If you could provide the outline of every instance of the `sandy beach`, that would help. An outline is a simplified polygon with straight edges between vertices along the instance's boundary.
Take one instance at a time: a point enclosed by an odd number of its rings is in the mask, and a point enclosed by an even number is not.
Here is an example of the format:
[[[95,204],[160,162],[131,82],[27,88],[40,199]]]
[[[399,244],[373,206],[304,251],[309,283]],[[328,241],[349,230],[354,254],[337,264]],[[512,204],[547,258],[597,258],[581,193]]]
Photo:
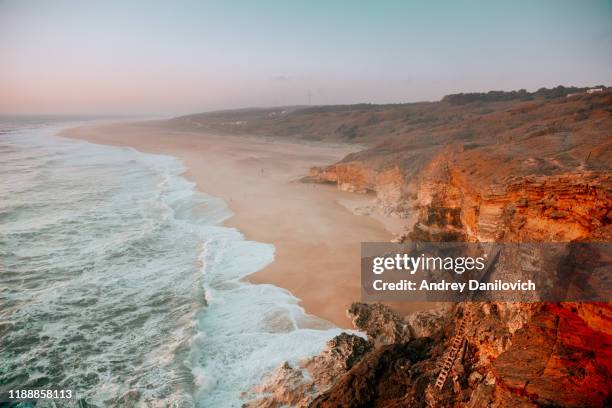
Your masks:
[[[270,283],[289,290],[300,299],[306,312],[326,319],[341,327],[352,327],[344,312],[351,303],[360,299],[360,241],[389,241],[393,236],[389,230],[392,225],[368,216],[355,215],[348,209],[371,203],[373,197],[342,192],[333,186],[303,183],[298,180],[308,173],[310,167],[333,163],[358,148],[352,145],[309,144],[270,140],[252,136],[224,136],[171,130],[147,124],[106,124],[76,128],[64,131],[64,136],[82,139],[95,143],[128,146],[144,152],[173,155],[181,160],[188,169],[185,176],[196,183],[200,190],[225,200],[235,215],[224,224],[239,229],[250,240],[274,244],[276,248],[275,262],[248,278],[255,283]]]

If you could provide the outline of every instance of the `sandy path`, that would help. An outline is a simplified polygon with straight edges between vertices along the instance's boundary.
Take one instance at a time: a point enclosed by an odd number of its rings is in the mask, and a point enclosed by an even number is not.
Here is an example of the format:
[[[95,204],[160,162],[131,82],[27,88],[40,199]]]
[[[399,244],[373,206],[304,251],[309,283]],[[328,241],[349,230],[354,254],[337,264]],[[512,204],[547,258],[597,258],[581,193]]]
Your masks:
[[[200,190],[225,199],[234,214],[225,224],[239,229],[248,239],[274,244],[276,248],[275,262],[248,278],[255,283],[271,283],[289,290],[302,300],[301,304],[307,312],[331,321],[341,327],[351,327],[345,311],[352,302],[360,299],[360,241],[388,241],[393,237],[379,221],[369,217],[355,215],[340,203],[344,200],[363,200],[364,206],[370,201],[370,197],[341,192],[332,186],[299,183],[295,180],[307,174],[309,167],[333,163],[356,149],[355,146],[340,146],[271,142],[262,138],[218,136],[174,131],[147,125],[127,124],[115,124],[78,127],[67,131],[63,135],[96,143],[129,146],[145,152],[172,155],[181,159],[188,169],[186,177],[196,182]]]

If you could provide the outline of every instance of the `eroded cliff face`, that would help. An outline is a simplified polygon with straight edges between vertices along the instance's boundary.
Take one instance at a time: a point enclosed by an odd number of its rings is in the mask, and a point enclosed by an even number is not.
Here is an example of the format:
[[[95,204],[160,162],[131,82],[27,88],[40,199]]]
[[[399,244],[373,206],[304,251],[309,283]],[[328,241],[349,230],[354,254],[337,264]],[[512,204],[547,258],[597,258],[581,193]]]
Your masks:
[[[572,172],[550,175],[532,175],[505,177],[502,181],[486,183],[469,175],[469,168],[478,162],[472,161],[471,165],[457,153],[447,151],[442,155],[434,157],[412,182],[403,178],[398,168],[378,172],[358,164],[331,166],[325,169],[312,169],[311,178],[319,181],[337,183],[342,190],[362,193],[375,191],[381,207],[393,209],[407,219],[411,214],[417,214],[416,221],[412,226],[413,239],[435,241],[465,240],[479,242],[566,242],[590,236],[606,236],[612,222],[612,171],[588,171]]]
[[[591,236],[605,235],[612,221],[612,197],[610,188],[612,181],[609,174],[589,172],[546,176],[515,177],[504,184],[490,185],[480,189],[458,171],[449,167],[449,181],[423,184],[413,208],[419,210],[419,220],[413,231],[415,239],[426,240],[429,234],[433,240],[438,232],[461,232],[466,240],[478,242],[567,242]]]
[[[374,191],[381,212],[413,220],[407,232],[413,232],[413,239],[523,242],[546,241],[563,242],[589,237],[606,236],[612,220],[612,110],[612,92],[586,97],[579,100],[565,98],[551,101],[517,103],[469,120],[453,122],[426,130],[416,128],[403,137],[388,140],[368,149],[348,156],[340,162],[324,168],[313,168],[309,180],[335,184],[342,190],[362,193]]]
[[[392,166],[383,170],[379,170],[356,163],[340,163],[327,167],[314,167],[310,169],[310,173],[306,181],[336,185],[342,191],[365,194],[370,193],[375,195],[374,205],[367,212],[373,209],[386,216],[405,218],[411,214],[408,210],[407,203],[404,197],[408,194],[409,188],[406,184],[404,175],[398,166]]]
[[[447,314],[441,329],[420,331],[421,341],[410,348],[394,342],[394,347],[382,349],[366,358],[336,384],[313,401],[315,407],[357,406],[388,407],[424,406],[435,407],[513,407],[517,406],[602,407],[611,404],[612,376],[612,307],[606,303],[493,303],[462,303]],[[497,242],[570,242],[583,241],[610,242],[612,217],[611,177],[608,171],[577,171],[558,174],[513,176],[496,182],[472,177],[459,153],[447,151],[442,155],[436,156],[422,170],[414,193],[402,197],[418,215],[415,223],[401,240]],[[463,316],[468,310],[472,316],[465,334],[461,358],[456,360],[443,389],[438,391],[433,385],[443,363],[446,350]],[[387,388],[404,390],[404,394],[379,391]],[[418,323],[416,316],[407,316],[406,321]],[[370,328],[362,323],[359,328],[366,331]],[[373,376],[372,371],[382,373],[380,377]],[[402,191],[411,190],[406,184]]]
[[[309,181],[333,183],[343,190],[362,193],[374,192],[383,212],[414,220],[399,240],[494,242],[611,242],[612,235],[612,93],[584,100],[591,104],[577,111],[575,102],[562,100],[545,103],[521,103],[492,114],[486,127],[477,116],[453,131],[433,129],[431,137],[419,134],[402,142],[395,142],[352,155],[330,167],[312,169]],[[612,307],[610,303],[541,303],[468,302],[408,316],[399,316],[383,305],[355,304],[349,311],[357,329],[368,333],[368,350],[333,372],[324,386],[309,389],[307,406],[320,407],[601,407],[612,405]],[[461,351],[452,366],[441,390],[434,386],[456,334],[461,338]],[[583,262],[579,253],[569,253],[576,264]],[[477,134],[478,129],[490,129],[491,133]]]
[[[466,335],[465,353],[462,364],[455,363],[448,386],[440,392],[430,389],[430,406],[529,406],[600,407],[610,403],[612,384],[610,361],[612,320],[610,304],[578,303],[545,304],[540,303],[467,303],[462,308],[471,310],[474,317]],[[424,177],[413,206],[419,213],[418,221],[406,238],[415,240],[434,241],[464,240],[478,242],[558,242],[587,241],[610,242],[612,236],[610,211],[612,207],[610,174],[606,171],[586,171],[547,175],[531,175],[508,177],[500,181],[473,178],[466,166],[470,161],[451,154],[433,160],[423,173]]]
[[[404,178],[400,169],[396,166],[380,171],[367,167],[356,164],[340,164],[342,163],[326,167],[312,167],[310,173],[310,177],[320,182],[337,184],[338,188],[344,191],[362,193],[375,192],[379,198],[391,202],[401,199],[404,193]]]

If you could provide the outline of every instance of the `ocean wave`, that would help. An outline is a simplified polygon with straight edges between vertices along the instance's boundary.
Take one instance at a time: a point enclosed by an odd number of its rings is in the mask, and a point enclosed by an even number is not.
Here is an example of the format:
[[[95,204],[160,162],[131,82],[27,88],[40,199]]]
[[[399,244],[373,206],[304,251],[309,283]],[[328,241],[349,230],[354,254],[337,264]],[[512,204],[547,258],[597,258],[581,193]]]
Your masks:
[[[0,201],[0,219],[2,223],[0,277],[0,321],[9,322],[0,334],[0,389],[35,387],[71,388],[90,406],[239,407],[263,374],[285,361],[294,362],[320,351],[327,340],[340,331],[329,323],[305,314],[293,294],[272,285],[252,285],[243,279],[274,260],[274,246],[246,240],[238,230],[219,225],[232,214],[222,200],[196,191],[195,184],[183,178],[184,166],[171,156],[147,155],[128,148],[106,147],[54,137],[57,127],[40,126],[14,130],[0,136],[0,141],[11,149],[0,149],[2,167],[15,176],[10,183],[0,180],[0,192],[12,191]],[[20,170],[31,168],[43,171],[35,177]]]

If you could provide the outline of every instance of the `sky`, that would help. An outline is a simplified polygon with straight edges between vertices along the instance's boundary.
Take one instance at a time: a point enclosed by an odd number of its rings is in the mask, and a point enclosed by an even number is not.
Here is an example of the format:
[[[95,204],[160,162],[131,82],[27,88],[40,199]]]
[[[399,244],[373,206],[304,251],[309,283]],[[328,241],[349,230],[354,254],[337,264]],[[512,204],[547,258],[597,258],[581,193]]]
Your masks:
[[[548,87],[559,85],[589,86],[599,84],[612,85],[612,0],[466,1],[317,1],[222,0],[218,1],[132,1],[0,0],[0,114],[182,114],[238,107],[316,104],[367,103],[396,103],[438,99],[449,93]]]

